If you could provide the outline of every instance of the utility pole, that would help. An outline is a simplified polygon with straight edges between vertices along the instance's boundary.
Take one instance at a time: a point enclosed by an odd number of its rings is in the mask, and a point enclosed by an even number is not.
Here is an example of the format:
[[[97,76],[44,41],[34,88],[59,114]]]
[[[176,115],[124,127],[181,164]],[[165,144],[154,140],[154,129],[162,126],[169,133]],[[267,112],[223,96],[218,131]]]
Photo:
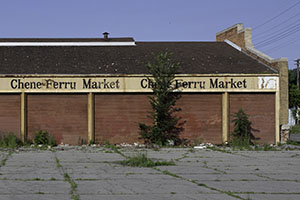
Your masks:
[[[300,59],[296,59],[295,61],[297,66],[297,77],[296,75],[297,79],[297,86],[299,89],[299,67]]]

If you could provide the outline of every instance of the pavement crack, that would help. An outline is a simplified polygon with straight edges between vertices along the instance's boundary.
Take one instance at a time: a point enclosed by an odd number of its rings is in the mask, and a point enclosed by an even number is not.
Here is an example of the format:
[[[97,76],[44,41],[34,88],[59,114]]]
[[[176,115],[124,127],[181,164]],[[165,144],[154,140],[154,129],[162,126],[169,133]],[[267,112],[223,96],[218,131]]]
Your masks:
[[[223,174],[227,174],[227,172],[225,171],[220,170],[216,168],[209,167],[207,163],[207,161],[203,161],[203,167],[207,169],[210,169]]]
[[[9,151],[9,152],[1,162],[0,165],[0,167],[4,166],[6,163],[6,162],[10,156],[11,156],[13,152],[11,151]]]
[[[264,175],[258,174],[254,174],[259,177],[264,178],[275,181],[284,181],[291,182],[295,182],[299,183],[300,181],[300,180],[296,180],[284,179],[280,179],[274,178]]]
[[[80,200],[79,198],[79,194],[77,192],[77,185],[76,183],[69,175],[65,170],[61,164],[60,165],[60,161],[57,156],[55,152],[55,158],[58,170],[59,168],[60,170],[60,171],[63,176],[65,181],[69,183],[71,187],[70,194],[72,199],[75,200]]]
[[[208,185],[202,183],[198,183],[197,181],[185,178],[179,175],[172,173],[167,170],[165,170],[163,171],[158,168],[154,167],[151,168],[166,175],[168,175],[182,180],[187,181],[191,183],[198,185],[196,186],[204,187],[211,190],[216,191],[221,193],[226,194],[232,197],[243,200],[247,200],[237,195],[230,191],[224,191],[213,187],[207,186]]]

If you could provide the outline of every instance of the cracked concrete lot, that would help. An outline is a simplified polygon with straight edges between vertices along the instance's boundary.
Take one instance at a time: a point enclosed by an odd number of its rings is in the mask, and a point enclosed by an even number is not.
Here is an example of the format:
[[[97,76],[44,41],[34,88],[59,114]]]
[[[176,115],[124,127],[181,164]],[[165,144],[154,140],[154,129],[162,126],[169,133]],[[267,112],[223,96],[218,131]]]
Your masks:
[[[0,200],[12,199],[21,200],[28,199],[33,200],[58,199],[89,200],[102,199],[106,200],[141,199],[170,199],[174,200],[193,199],[265,199],[296,199],[300,199],[300,151],[220,151],[208,149],[202,150],[186,148],[164,148],[159,150],[147,149],[136,149],[122,148],[117,151],[97,147],[69,147],[50,150],[24,149],[16,151],[0,150],[0,157],[1,161],[0,168]],[[150,168],[143,168],[123,166],[116,162],[125,160],[125,156],[133,156],[139,152],[146,153],[149,158],[169,161],[172,160],[177,164],[172,166],[161,166]]]

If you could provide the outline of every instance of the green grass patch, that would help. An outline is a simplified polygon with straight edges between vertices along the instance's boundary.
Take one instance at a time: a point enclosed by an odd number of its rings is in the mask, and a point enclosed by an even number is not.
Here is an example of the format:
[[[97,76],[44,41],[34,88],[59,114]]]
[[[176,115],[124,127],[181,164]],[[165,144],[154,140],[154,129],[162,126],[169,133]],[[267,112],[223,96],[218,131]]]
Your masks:
[[[290,132],[291,134],[295,134],[300,133],[300,125],[295,125],[290,128]]]
[[[146,154],[138,154],[135,156],[131,157],[127,157],[127,159],[123,161],[120,161],[120,164],[127,166],[138,167],[148,167],[163,166],[167,166],[174,165],[176,164],[172,161],[154,161],[149,158],[148,158]]]
[[[299,144],[297,141],[288,140],[287,143],[288,144],[293,145],[300,146],[300,142]]]

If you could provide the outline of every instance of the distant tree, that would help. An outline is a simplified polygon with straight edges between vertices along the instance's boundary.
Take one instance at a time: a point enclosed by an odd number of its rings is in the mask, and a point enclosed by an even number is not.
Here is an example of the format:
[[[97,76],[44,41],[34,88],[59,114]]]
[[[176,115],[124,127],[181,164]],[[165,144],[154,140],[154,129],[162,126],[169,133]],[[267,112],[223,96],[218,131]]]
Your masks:
[[[289,106],[292,110],[294,116],[297,122],[298,123],[299,123],[299,119],[300,113],[299,109],[300,107],[300,90],[298,86],[296,84],[296,75],[295,70],[289,70]]]
[[[174,84],[175,75],[179,67],[179,63],[173,63],[171,60],[171,54],[167,50],[155,56],[153,62],[148,62],[147,67],[151,75],[148,79],[149,84],[152,85],[153,95],[149,97],[152,110],[149,117],[153,120],[153,125],[139,124],[141,138],[144,139],[145,143],[152,144],[165,145],[172,141],[175,145],[180,143],[179,135],[183,128],[183,123],[179,123],[180,117],[175,116],[174,113],[178,112],[182,109],[176,107],[176,102],[180,97],[179,93],[174,92],[175,88],[173,82]]]

